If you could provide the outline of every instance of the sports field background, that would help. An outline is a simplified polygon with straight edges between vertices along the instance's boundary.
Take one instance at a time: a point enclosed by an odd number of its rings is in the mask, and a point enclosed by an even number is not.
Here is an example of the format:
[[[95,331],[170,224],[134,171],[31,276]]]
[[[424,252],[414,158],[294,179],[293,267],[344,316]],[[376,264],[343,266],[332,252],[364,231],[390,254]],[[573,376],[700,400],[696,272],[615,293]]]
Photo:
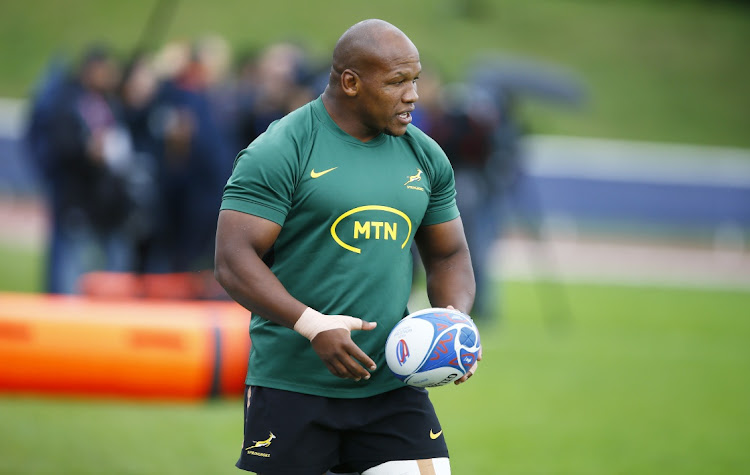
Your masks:
[[[683,286],[607,280],[607,284],[518,279],[501,274],[494,284],[504,310],[502,319],[481,327],[485,354],[478,373],[468,384],[431,390],[451,452],[455,475],[532,474],[740,474],[750,472],[750,291],[747,286]],[[239,50],[290,37],[304,38],[312,50],[324,56],[345,27],[366,17],[381,17],[403,28],[420,48],[424,67],[435,67],[456,80],[475,52],[493,49],[559,65],[582,79],[589,91],[588,103],[576,110],[534,102],[523,104],[522,112],[534,132],[750,148],[750,63],[746,58],[750,37],[750,9],[739,2],[661,1],[649,2],[439,0],[403,2],[266,2],[185,0],[176,4],[175,16],[166,26],[160,41],[220,32]],[[239,474],[232,466],[240,448],[242,407],[240,398],[184,404],[0,395],[0,474]],[[31,0],[5,0],[0,11],[0,97],[25,98],[54,51],[75,54],[92,40],[109,39],[122,53],[134,47],[155,1],[116,2]],[[39,291],[42,271],[42,238],[0,239],[0,291]]]

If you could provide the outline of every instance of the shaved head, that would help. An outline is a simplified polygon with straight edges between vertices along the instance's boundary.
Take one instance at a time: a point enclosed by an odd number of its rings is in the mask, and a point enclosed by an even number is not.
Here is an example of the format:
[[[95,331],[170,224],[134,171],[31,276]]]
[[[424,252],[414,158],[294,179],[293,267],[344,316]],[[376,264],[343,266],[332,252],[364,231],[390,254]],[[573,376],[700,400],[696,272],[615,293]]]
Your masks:
[[[403,135],[412,119],[411,114],[418,99],[416,82],[422,69],[418,50],[408,37],[394,25],[379,19],[368,19],[351,26],[340,38],[334,47],[329,83],[322,97],[323,103],[334,122],[347,133],[362,141],[368,141],[382,133],[397,136]]]
[[[416,47],[402,31],[393,25],[385,21],[377,19],[367,19],[352,26],[340,37],[334,49],[332,64],[332,81],[334,73],[340,76],[347,68],[359,74],[367,72],[370,68],[379,66],[384,62],[400,56],[412,54],[419,56]]]

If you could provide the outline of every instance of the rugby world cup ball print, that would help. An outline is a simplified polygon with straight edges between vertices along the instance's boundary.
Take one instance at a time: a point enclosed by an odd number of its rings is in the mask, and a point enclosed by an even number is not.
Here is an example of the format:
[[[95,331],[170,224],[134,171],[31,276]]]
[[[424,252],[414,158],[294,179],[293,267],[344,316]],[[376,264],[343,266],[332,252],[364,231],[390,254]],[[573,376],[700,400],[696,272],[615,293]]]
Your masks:
[[[481,345],[478,329],[470,317],[460,311],[444,308],[430,308],[411,313],[396,324],[390,333],[386,343],[385,351],[387,364],[396,377],[408,385],[419,387],[435,387],[445,385],[458,379],[468,372],[478,358]]]

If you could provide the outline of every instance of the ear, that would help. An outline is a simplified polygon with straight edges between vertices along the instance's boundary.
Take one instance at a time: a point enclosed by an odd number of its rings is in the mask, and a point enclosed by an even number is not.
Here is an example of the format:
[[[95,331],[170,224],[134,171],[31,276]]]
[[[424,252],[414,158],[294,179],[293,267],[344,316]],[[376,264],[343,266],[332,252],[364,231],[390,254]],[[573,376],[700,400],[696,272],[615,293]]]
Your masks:
[[[347,96],[353,97],[357,95],[359,89],[360,83],[360,79],[357,73],[350,69],[345,69],[341,75],[341,83],[342,89]]]

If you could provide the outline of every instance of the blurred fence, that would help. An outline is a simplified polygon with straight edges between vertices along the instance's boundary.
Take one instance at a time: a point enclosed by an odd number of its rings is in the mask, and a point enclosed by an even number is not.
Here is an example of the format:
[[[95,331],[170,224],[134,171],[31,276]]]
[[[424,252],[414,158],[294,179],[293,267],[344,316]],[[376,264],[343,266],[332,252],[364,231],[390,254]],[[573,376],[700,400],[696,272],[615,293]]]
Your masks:
[[[745,234],[750,228],[750,150],[739,149],[561,137],[537,136],[528,139],[526,145],[528,178],[521,183],[516,197],[518,209],[528,214],[541,213],[549,219],[593,222],[622,223],[671,229],[682,232],[699,229],[710,230],[721,235],[728,233]]]
[[[35,193],[38,187],[33,169],[27,161],[22,142],[23,126],[26,115],[26,105],[23,101],[0,99],[0,194],[24,194]]]

